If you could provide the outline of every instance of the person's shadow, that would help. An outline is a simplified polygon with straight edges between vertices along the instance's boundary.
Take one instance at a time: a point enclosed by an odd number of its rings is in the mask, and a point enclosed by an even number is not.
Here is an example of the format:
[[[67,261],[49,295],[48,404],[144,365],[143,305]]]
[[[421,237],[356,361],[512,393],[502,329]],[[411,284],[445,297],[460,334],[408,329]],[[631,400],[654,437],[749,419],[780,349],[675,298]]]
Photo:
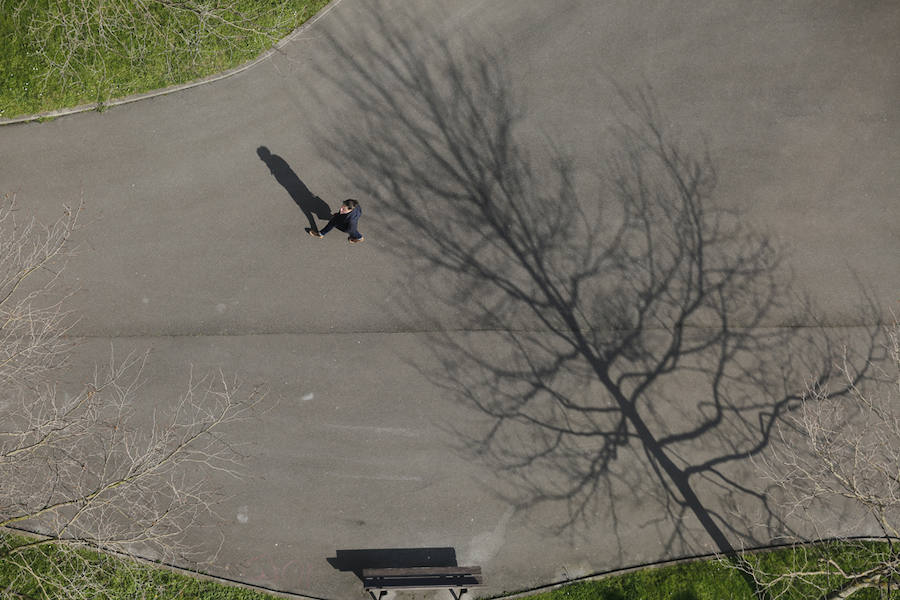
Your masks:
[[[332,213],[327,203],[311,192],[295,173],[284,159],[277,155],[271,153],[266,146],[257,147],[257,155],[267,166],[277,182],[283,186],[297,205],[308,219],[311,231],[319,231],[314,216],[325,221],[331,219]]]

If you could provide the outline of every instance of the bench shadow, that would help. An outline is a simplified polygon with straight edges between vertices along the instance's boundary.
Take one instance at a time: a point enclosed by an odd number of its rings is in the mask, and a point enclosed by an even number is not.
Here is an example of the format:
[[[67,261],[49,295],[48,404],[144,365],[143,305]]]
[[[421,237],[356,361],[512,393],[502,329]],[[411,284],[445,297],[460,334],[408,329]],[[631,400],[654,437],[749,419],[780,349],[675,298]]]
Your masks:
[[[455,549],[451,547],[426,547],[420,548],[351,549],[336,550],[335,556],[326,558],[327,562],[335,569],[341,571],[352,571],[362,581],[362,569],[391,568],[429,567],[458,567]]]
[[[266,146],[258,146],[257,155],[266,165],[278,183],[282,185],[307,218],[311,229],[317,231],[318,227],[314,217],[326,221],[331,218],[332,213],[327,203],[312,193],[283,158],[276,154],[272,154]]]

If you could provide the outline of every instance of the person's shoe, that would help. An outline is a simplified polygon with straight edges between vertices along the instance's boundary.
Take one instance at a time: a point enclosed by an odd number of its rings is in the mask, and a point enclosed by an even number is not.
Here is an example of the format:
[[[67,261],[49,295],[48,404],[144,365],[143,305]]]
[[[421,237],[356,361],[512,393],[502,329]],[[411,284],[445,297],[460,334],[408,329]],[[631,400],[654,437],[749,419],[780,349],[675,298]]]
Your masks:
[[[318,238],[320,239],[324,237],[322,234],[317,231],[315,231],[310,228],[306,228],[305,230],[311,237]]]
[[[354,244],[357,243],[363,242],[365,238],[362,236],[358,238],[356,238],[348,237],[349,242]]]

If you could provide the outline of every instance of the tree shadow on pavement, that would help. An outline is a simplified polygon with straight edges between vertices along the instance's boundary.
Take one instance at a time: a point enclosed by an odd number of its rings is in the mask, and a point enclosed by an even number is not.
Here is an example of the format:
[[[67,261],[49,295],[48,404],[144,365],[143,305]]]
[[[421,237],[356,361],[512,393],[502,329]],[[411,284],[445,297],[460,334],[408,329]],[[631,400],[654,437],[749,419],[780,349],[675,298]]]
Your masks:
[[[276,154],[272,154],[266,146],[259,146],[257,150],[257,155],[266,165],[278,183],[282,185],[307,218],[311,229],[317,232],[318,228],[314,217],[327,221],[331,217],[331,211],[327,203],[312,193],[283,158]]]
[[[624,543],[615,514],[640,498],[667,556],[689,555],[711,542],[715,551],[730,555],[742,546],[766,543],[791,529],[764,487],[747,474],[752,458],[767,448],[774,425],[795,408],[808,383],[829,381],[841,347],[816,319],[814,307],[795,290],[780,247],[717,199],[715,162],[701,143],[699,152],[672,133],[650,87],[617,91],[608,151],[596,175],[602,183],[588,198],[576,182],[576,170],[562,151],[523,145],[518,128],[526,112],[516,104],[500,58],[471,40],[449,41],[427,25],[393,14],[389,22],[374,7],[350,47],[331,37],[332,63],[320,70],[351,103],[338,133],[328,132],[333,161],[379,208],[376,217],[387,232],[402,232],[390,247],[416,267],[409,289],[427,289],[427,301],[412,293],[404,309],[433,322],[437,306],[454,315],[457,324],[432,335],[429,342],[440,368],[419,365],[430,381],[480,413],[482,428],[456,428],[463,451],[486,464],[498,478],[498,493],[522,511],[547,503],[562,505],[556,531],[574,531],[601,512],[613,516],[620,559]],[[866,307],[859,378],[879,348],[877,310]]]

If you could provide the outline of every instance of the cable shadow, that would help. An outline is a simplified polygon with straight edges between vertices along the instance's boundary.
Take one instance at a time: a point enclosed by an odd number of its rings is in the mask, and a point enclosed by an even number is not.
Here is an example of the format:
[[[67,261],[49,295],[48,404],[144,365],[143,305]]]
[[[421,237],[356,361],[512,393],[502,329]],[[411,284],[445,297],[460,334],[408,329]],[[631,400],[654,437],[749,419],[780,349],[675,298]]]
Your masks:
[[[257,150],[257,155],[264,162],[275,179],[289,194],[308,220],[310,229],[317,232],[318,228],[314,217],[326,221],[331,218],[331,211],[327,203],[312,193],[283,158],[276,154],[272,154],[266,146],[259,146]]]

